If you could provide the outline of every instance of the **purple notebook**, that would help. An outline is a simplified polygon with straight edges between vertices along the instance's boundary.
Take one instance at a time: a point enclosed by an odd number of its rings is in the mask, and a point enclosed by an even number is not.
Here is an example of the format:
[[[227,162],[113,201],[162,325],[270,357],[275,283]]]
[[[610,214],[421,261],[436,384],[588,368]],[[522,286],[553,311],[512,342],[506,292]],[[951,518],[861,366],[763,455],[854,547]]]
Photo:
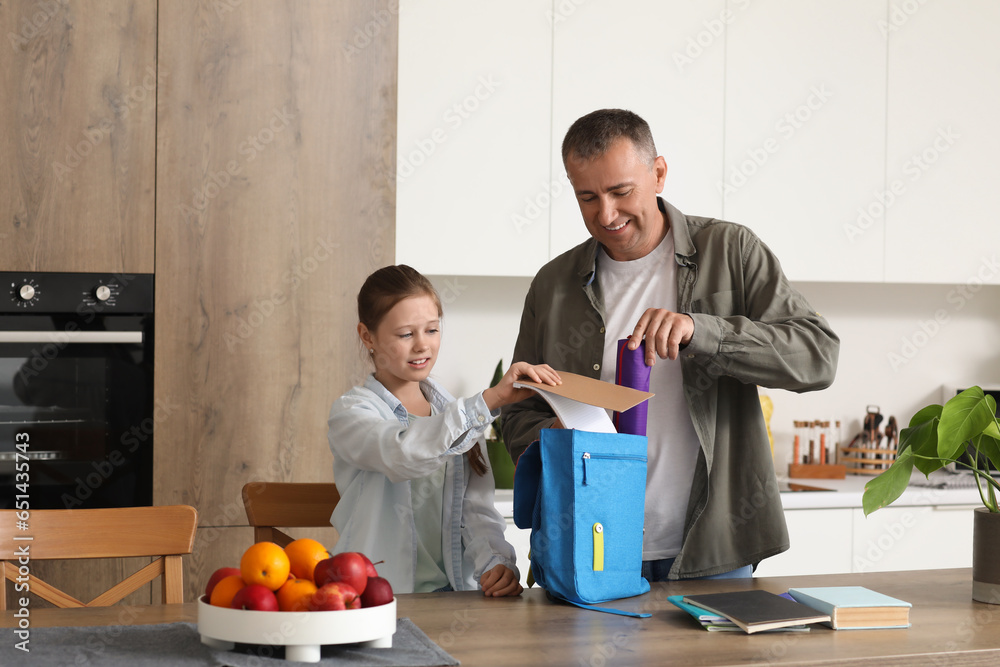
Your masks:
[[[643,340],[635,350],[629,350],[627,346],[629,338],[618,340],[616,376],[615,380],[617,385],[624,386],[643,391],[649,391],[650,381],[650,367],[645,365],[645,344]],[[617,432],[637,435],[646,435],[647,421],[648,401],[644,401],[624,412],[615,412],[613,416],[613,422]]]

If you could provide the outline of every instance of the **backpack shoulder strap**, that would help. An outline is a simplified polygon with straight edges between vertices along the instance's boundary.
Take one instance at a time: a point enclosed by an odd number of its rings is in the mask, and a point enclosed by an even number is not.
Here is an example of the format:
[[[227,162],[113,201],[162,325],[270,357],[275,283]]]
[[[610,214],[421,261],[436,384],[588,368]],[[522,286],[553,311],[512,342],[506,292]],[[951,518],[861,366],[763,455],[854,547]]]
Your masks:
[[[533,516],[538,497],[541,474],[541,466],[540,443],[536,440],[520,455],[515,467],[513,490],[513,517],[515,525],[522,529],[529,529],[533,527]]]

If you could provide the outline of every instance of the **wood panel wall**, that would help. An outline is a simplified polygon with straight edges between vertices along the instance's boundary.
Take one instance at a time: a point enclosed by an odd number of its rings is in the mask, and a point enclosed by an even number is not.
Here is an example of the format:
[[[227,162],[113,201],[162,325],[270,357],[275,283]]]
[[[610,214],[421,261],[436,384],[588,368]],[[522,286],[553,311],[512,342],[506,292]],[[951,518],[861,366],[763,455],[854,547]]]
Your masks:
[[[154,268],[154,179],[156,88],[156,0],[11,0],[0,3],[0,88],[3,98],[0,108],[0,269],[8,271],[55,271],[152,273]]]
[[[366,373],[356,339],[354,298],[366,274],[393,261],[397,28],[395,2],[204,0],[197,2],[161,2],[159,8],[156,239],[156,504],[190,503],[200,511],[199,536],[185,576],[190,600],[215,568],[235,564],[252,539],[239,496],[242,485],[251,480],[331,481],[332,457],[326,442],[326,416],[331,402]]]
[[[154,272],[154,183],[156,71],[156,0],[11,0],[0,3],[0,258],[0,271]],[[151,561],[147,558],[65,562],[32,562],[32,573],[86,601]],[[129,604],[148,603],[152,597],[149,585],[124,599]],[[6,582],[8,600],[15,599],[12,582]],[[35,598],[32,606],[45,607],[50,604]]]

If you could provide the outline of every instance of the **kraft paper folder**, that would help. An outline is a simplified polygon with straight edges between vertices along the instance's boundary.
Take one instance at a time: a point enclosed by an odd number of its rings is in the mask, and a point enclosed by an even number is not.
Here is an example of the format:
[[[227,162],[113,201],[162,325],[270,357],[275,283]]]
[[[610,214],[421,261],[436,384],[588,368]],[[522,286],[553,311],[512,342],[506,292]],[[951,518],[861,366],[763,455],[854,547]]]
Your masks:
[[[655,394],[625,387],[564,371],[557,371],[562,381],[561,385],[554,386],[527,380],[519,380],[514,383],[515,387],[532,389],[540,394],[551,406],[564,427],[587,431],[613,433],[617,432],[606,410],[623,412],[650,398]]]

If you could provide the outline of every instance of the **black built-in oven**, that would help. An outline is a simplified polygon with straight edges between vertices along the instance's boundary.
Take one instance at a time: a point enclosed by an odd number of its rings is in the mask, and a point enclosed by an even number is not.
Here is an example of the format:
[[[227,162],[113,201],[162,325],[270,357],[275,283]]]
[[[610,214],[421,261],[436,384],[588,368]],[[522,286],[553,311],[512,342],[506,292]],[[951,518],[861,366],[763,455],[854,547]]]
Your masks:
[[[14,508],[16,499],[29,499],[31,509],[93,508],[152,505],[154,412],[153,391],[153,275],[139,274],[0,272],[0,503],[1,508]]]

